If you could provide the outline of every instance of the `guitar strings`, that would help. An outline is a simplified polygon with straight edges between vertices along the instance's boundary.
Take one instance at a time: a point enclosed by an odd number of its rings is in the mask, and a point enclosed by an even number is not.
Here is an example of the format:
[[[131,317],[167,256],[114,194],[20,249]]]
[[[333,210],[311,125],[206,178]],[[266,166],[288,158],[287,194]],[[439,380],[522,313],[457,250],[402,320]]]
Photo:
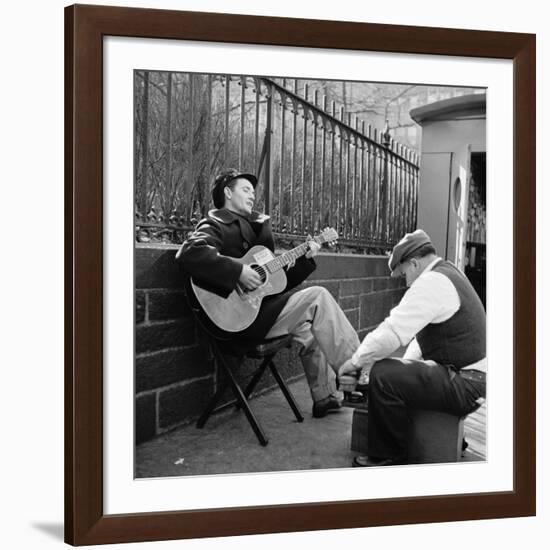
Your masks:
[[[263,266],[257,266],[262,269],[262,278],[265,277],[265,271],[263,271],[264,266],[269,273],[278,268],[282,268],[286,262],[285,256],[292,258],[294,254],[297,255],[293,258],[296,259],[301,255],[300,251],[308,247],[308,242],[304,242],[294,249],[285,253],[280,256],[276,257],[269,261]],[[324,235],[328,230],[327,228],[322,234],[312,239],[319,244],[331,241],[328,237]],[[321,238],[324,237],[324,240]]]
[[[252,268],[259,274],[263,282],[267,278],[266,273],[266,272],[263,266],[257,265]]]

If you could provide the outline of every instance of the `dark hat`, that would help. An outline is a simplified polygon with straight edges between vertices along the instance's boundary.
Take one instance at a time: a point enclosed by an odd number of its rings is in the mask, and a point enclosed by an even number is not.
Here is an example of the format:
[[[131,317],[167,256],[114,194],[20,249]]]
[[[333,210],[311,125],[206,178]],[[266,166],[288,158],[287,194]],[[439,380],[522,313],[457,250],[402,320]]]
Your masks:
[[[413,253],[426,244],[432,244],[428,235],[422,229],[418,229],[411,233],[407,233],[394,247],[389,259],[388,264],[393,276],[394,276],[394,271],[398,265],[404,262],[411,257]]]
[[[253,186],[255,188],[257,184],[257,178],[252,174],[246,173],[242,173],[235,169],[229,169],[222,172],[216,177],[212,190],[212,196],[215,208],[222,208],[224,204],[224,188],[235,179],[240,178],[246,178]]]

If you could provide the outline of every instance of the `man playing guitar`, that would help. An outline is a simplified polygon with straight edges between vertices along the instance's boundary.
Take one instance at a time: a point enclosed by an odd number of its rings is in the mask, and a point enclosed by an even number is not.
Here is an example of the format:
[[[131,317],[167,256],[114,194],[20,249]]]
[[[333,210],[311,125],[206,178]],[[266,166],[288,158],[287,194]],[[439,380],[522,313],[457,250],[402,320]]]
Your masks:
[[[340,408],[341,404],[336,395],[336,374],[340,366],[349,360],[360,344],[356,332],[335,300],[324,287],[314,286],[294,292],[289,292],[306,279],[316,268],[314,257],[321,246],[314,240],[310,240],[306,254],[296,258],[294,265],[285,269],[287,283],[281,292],[263,297],[256,316],[249,326],[239,331],[225,330],[231,337],[252,344],[267,339],[290,334],[301,345],[300,356],[313,400],[312,415],[317,418],[325,416],[329,411]],[[241,173],[233,169],[222,172],[216,179],[211,193],[215,208],[200,222],[178,251],[176,257],[196,287],[223,299],[237,292],[241,295],[254,292],[266,282],[261,271],[239,260],[253,247],[260,245],[268,249],[267,254],[273,258],[274,240],[268,216],[253,210],[257,178],[251,174]]]

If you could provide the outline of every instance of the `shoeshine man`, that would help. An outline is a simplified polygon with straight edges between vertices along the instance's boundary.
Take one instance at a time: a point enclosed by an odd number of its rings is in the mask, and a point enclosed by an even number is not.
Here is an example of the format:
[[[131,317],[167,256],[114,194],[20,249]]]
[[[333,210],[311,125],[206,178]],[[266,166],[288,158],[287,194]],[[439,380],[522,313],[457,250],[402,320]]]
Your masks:
[[[353,327],[331,294],[324,287],[314,286],[293,292],[293,288],[303,282],[316,268],[315,258],[321,245],[312,240],[308,243],[309,251],[286,268],[287,286],[283,291],[263,299],[256,319],[247,329],[229,334],[235,341],[251,347],[263,340],[291,334],[301,346],[299,353],[313,401],[312,414],[314,418],[322,418],[330,411],[342,407],[336,395],[336,373],[359,347],[359,339]],[[275,246],[269,216],[253,210],[257,180],[256,176],[231,169],[217,175],[212,190],[212,196],[215,209],[209,211],[182,245],[176,255],[187,276],[203,288],[225,299],[234,291],[252,291],[262,284],[261,276],[251,267],[237,261],[253,246],[261,245],[274,252]]]
[[[376,329],[367,335],[350,360],[340,368],[340,385],[349,384],[349,376],[368,375],[368,456],[355,457],[353,466],[368,466],[402,464],[407,463],[407,437],[410,409],[423,409],[440,411],[464,417],[478,408],[486,393],[486,314],[482,303],[467,277],[451,263],[437,256],[429,236],[420,229],[405,235],[394,248],[389,259],[389,266],[392,277],[404,276],[409,287],[399,303]],[[390,357],[396,350],[404,345],[409,345],[403,358]]]

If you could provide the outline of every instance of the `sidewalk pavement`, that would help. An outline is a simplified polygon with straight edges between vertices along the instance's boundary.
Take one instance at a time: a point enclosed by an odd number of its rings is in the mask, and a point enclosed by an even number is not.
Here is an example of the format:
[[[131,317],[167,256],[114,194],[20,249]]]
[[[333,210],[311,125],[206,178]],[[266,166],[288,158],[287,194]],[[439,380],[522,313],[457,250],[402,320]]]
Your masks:
[[[141,478],[257,472],[339,468],[349,468],[355,453],[350,450],[352,409],[344,408],[330,413],[322,419],[314,419],[311,414],[312,400],[304,377],[289,385],[304,417],[304,421],[299,424],[278,388],[252,400],[251,406],[270,442],[265,447],[260,445],[243,412],[232,407],[213,415],[203,429],[197,429],[194,424],[182,427],[139,445],[136,450],[136,477]],[[465,436],[469,446],[463,457],[463,461],[474,461],[485,460],[486,454],[485,438],[486,434],[485,406],[465,420]]]

